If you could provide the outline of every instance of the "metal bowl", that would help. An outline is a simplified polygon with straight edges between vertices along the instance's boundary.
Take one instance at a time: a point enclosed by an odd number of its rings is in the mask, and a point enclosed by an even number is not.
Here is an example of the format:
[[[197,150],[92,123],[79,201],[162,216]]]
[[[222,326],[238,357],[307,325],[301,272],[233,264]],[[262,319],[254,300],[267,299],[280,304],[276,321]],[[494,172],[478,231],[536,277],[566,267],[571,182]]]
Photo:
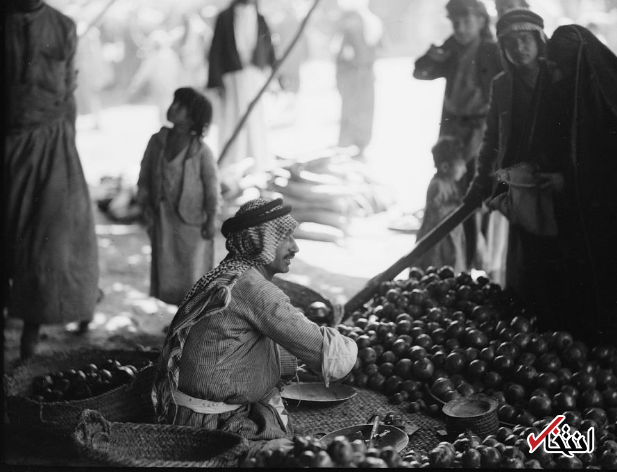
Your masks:
[[[409,444],[409,439],[406,433],[399,428],[389,425],[380,424],[378,428],[378,435],[388,432],[373,442],[375,446],[381,448],[391,446],[398,452],[404,449]],[[319,439],[326,447],[336,436],[345,436],[348,440],[361,439],[368,441],[371,433],[372,428],[372,424],[360,424],[340,429],[329,433]]]

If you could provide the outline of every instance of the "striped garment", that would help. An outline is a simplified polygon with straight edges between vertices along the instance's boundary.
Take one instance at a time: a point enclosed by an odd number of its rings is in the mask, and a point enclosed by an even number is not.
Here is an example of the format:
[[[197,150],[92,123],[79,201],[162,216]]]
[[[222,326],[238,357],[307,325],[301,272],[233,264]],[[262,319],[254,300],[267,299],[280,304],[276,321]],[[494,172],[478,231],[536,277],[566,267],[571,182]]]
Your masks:
[[[319,327],[291,305],[288,297],[277,287],[265,278],[256,267],[267,264],[274,259],[276,247],[298,226],[280,200],[272,201],[260,199],[244,204],[237,213],[246,217],[227,220],[223,227],[230,255],[215,269],[204,276],[186,296],[171,324],[160,358],[152,393],[153,401],[159,421],[173,424],[195,426],[238,434],[250,440],[273,440],[288,437],[294,432],[284,412],[279,390],[284,376],[293,376],[297,368],[297,358],[302,359],[311,370],[322,373],[325,383],[342,378],[352,369],[357,357],[357,347],[354,341],[341,335],[336,329]],[[196,399],[241,406],[235,410],[218,413],[199,413],[185,406],[177,405],[173,394],[176,390]],[[271,211],[274,218],[266,219]]]
[[[193,326],[184,345],[184,354],[181,359],[178,390],[194,397],[233,404],[243,404],[238,410],[219,414],[201,414],[181,406],[171,405],[167,415],[167,421],[176,424],[217,429],[238,434],[248,439],[257,440],[282,438],[291,435],[291,428],[285,428],[278,414],[270,403],[273,398],[279,395],[278,387],[281,383],[281,377],[295,375],[298,357],[317,373],[322,371],[323,330],[329,330],[340,336],[333,328],[322,328],[311,322],[299,311],[289,303],[289,298],[277,287],[265,279],[256,269],[249,269],[239,277],[232,291],[230,304],[224,309],[200,321]]]
[[[231,292],[239,276],[251,267],[267,264],[274,259],[276,250],[281,241],[295,229],[298,223],[289,215],[290,207],[283,207],[281,199],[271,200],[261,198],[245,203],[238,211],[235,218],[226,221],[224,227],[231,221],[241,219],[243,215],[252,215],[262,207],[261,224],[234,231],[227,235],[226,246],[230,253],[221,264],[198,280],[184,298],[169,328],[162,350],[152,391],[153,404],[159,421],[164,421],[169,407],[172,401],[172,391],[178,387],[179,366],[186,340],[192,327],[201,320],[227,307],[231,299]],[[268,221],[267,217],[268,213],[276,216]]]

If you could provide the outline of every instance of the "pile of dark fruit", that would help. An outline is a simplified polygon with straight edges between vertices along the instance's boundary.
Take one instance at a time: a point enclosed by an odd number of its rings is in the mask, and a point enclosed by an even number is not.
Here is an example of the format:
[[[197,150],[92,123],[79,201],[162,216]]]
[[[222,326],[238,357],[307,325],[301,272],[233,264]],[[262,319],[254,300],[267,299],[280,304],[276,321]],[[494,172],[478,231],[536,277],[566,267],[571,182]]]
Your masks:
[[[108,359],[98,364],[91,363],[79,369],[71,369],[64,371],[52,372],[42,376],[34,377],[32,384],[32,394],[30,398],[37,402],[52,402],[80,400],[100,395],[135,379],[139,369],[133,364],[122,365],[117,359]],[[150,361],[144,361],[139,367],[145,367],[150,364]]]
[[[483,439],[468,432],[460,435],[453,443],[441,442],[426,456],[422,456],[419,465],[426,465],[432,468],[482,468],[497,469],[501,468],[528,469],[615,469],[617,461],[617,443],[613,440],[604,440],[596,448],[595,453],[587,453],[571,455],[547,453],[543,447],[538,447],[532,454],[527,438],[531,433],[537,438],[541,432],[538,428],[518,425],[513,428],[500,427],[495,435],[488,435]]]
[[[557,415],[564,415],[572,433],[579,431],[583,434],[594,427],[597,447],[614,439],[617,416],[617,350],[614,345],[601,345],[590,347],[566,331],[537,332],[534,317],[485,276],[474,279],[467,273],[455,274],[450,266],[437,269],[411,269],[409,279],[382,283],[369,308],[352,314],[353,325],[337,325],[338,331],[356,340],[359,351],[358,360],[347,383],[385,393],[393,404],[403,404],[412,414],[420,410],[438,414],[443,403],[459,397],[480,393],[491,395],[498,401],[498,415],[503,424],[518,425],[542,430]],[[602,454],[596,453],[595,460],[586,465],[600,463]],[[604,462],[611,463],[611,453],[607,453]]]
[[[239,467],[248,468],[343,468],[351,467],[366,468],[409,468],[411,461],[406,458],[402,458],[392,447],[388,446],[381,448],[367,447],[365,441],[358,439],[350,440],[344,436],[337,436],[326,446],[316,438],[297,436],[293,438],[293,447],[289,449],[277,448],[272,450],[262,451],[255,457],[248,458],[241,463]]]

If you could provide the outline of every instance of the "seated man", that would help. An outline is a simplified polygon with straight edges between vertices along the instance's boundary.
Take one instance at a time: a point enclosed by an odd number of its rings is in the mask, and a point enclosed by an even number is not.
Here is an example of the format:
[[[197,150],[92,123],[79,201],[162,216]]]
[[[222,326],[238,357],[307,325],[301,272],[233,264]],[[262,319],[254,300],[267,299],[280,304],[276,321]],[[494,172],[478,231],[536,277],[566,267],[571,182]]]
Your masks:
[[[234,217],[224,222],[222,230],[229,253],[220,265],[202,277],[185,297],[170,327],[165,341],[153,390],[153,399],[159,421],[179,425],[186,425],[234,433],[251,440],[271,440],[292,437],[293,431],[280,396],[281,377],[296,375],[298,358],[310,369],[322,375],[325,383],[343,378],[351,371],[357,359],[357,347],[354,341],[327,327],[319,327],[291,305],[288,297],[270,281],[275,274],[288,272],[293,257],[299,250],[292,235],[298,223],[289,215],[291,207],[282,205],[281,199],[271,201],[261,198],[245,203]]]

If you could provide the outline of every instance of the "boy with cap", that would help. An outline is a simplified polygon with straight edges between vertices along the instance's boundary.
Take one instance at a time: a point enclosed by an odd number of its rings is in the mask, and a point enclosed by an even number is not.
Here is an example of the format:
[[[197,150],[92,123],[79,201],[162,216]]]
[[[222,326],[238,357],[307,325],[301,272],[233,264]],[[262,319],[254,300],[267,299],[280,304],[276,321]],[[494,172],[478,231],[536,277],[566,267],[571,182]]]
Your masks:
[[[297,372],[298,358],[305,362],[309,369],[322,374],[325,384],[343,378],[352,370],[357,358],[357,347],[354,341],[341,335],[335,328],[321,327],[307,319],[271,281],[275,274],[288,272],[292,259],[299,250],[292,235],[298,223],[290,216],[291,206],[283,205],[281,199],[271,201],[261,198],[246,203],[222,227],[229,253],[220,265],[205,275],[186,296],[171,324],[163,348],[153,390],[153,400],[159,421],[179,425],[186,425],[238,434],[249,440],[275,441],[272,445],[281,446],[281,439],[290,438],[293,432],[279,392],[282,377],[293,377]]]
[[[520,163],[528,163],[540,170],[537,175],[541,189],[548,191],[558,199],[564,193],[564,163],[549,159],[543,150],[550,137],[547,115],[553,104],[550,99],[552,75],[546,60],[546,38],[543,19],[529,9],[510,9],[497,22],[497,35],[507,69],[492,82],[490,109],[487,121],[487,128],[477,162],[477,170],[464,200],[480,205],[483,198],[500,195],[508,190],[508,185],[502,182],[495,184],[493,180],[493,171],[510,168]],[[558,289],[555,264],[559,261],[557,240],[553,237],[534,234],[517,223],[506,223],[507,247],[502,254],[493,254],[496,260],[505,259],[505,286],[520,296],[529,310],[542,315],[540,321],[544,328],[555,323],[555,306],[550,306],[549,300],[555,300]],[[489,225],[489,235],[497,225],[503,226],[503,217],[493,211]],[[488,247],[501,246],[499,238],[489,239]],[[533,211],[516,207],[511,211]],[[542,219],[547,215],[537,213]]]
[[[456,136],[464,143],[464,156],[467,166],[467,175],[460,182],[461,192],[464,193],[475,170],[475,162],[485,128],[489,104],[490,82],[502,70],[502,66],[499,49],[492,36],[487,9],[480,0],[450,0],[445,7],[453,28],[453,34],[440,46],[431,45],[427,53],[415,62],[414,78],[422,80],[446,79],[446,86],[440,131],[440,136]],[[480,255],[477,251],[480,222],[470,218],[465,226],[467,244],[466,257],[466,266],[477,265],[481,265]]]

